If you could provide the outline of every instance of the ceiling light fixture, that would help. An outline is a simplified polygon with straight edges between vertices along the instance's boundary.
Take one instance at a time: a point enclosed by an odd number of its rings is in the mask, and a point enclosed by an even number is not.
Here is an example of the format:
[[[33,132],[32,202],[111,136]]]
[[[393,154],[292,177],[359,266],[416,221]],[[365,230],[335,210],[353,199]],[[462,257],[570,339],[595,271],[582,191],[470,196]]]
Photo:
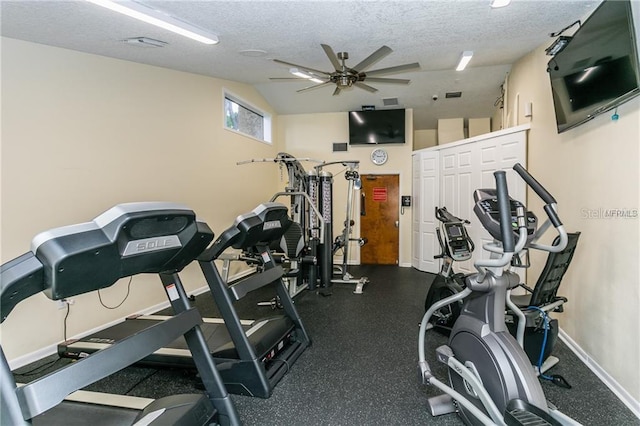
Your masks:
[[[298,77],[304,78],[316,83],[323,83],[324,81],[316,77],[315,75],[297,68],[290,68],[290,73]]]
[[[460,71],[464,70],[470,61],[473,55],[473,51],[464,51],[456,68],[456,71]]]
[[[159,27],[173,32],[205,44],[217,44],[219,41],[218,37],[199,28],[163,13],[133,1],[127,1],[117,2],[109,0],[86,0],[89,2],[139,20]]]
[[[491,0],[490,5],[493,8],[499,8],[504,7],[510,4],[511,0]]]

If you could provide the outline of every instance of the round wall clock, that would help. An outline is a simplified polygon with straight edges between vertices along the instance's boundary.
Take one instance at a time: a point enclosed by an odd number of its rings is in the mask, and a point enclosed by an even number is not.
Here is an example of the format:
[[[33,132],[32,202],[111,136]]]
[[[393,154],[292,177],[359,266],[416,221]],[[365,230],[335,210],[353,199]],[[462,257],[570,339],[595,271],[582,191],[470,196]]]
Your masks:
[[[385,149],[379,148],[375,148],[372,152],[370,157],[372,162],[376,165],[382,165],[386,163],[388,159],[388,154]]]

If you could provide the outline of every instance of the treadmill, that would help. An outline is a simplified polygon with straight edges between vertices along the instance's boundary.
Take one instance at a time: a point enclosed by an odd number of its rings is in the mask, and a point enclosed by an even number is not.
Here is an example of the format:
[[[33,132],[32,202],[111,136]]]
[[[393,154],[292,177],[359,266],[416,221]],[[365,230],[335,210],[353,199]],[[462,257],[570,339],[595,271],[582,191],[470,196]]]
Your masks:
[[[100,423],[146,425],[209,425],[214,422],[223,425],[240,425],[236,409],[208,352],[200,326],[202,318],[197,310],[191,307],[177,273],[196,258],[213,239],[213,233],[206,224],[196,220],[195,213],[182,205],[166,203],[131,203],[118,205],[89,222],[55,229],[39,234],[32,240],[31,251],[0,266],[0,310],[3,322],[18,303],[40,292],[55,301],[108,287],[122,278],[144,273],[158,273],[176,315],[130,336],[104,349],[22,386],[16,384],[3,350],[0,345],[0,425],[59,425]],[[184,337],[205,388],[205,394],[178,395],[152,400],[136,399],[136,404],[126,404],[130,397],[87,392],[79,390],[136,362],[180,336]]]
[[[232,393],[269,399],[276,385],[311,342],[283,281],[284,269],[275,262],[269,247],[271,242],[279,240],[291,224],[287,207],[279,203],[269,202],[260,205],[250,212],[237,217],[233,225],[223,232],[215,242],[197,258],[222,319],[205,319],[201,327],[210,355],[215,362],[228,391]],[[78,359],[116,343],[157,323],[166,320],[161,316],[150,315],[129,318],[120,323],[78,340],[69,340],[58,345],[58,355],[67,358]],[[282,313],[253,321],[241,321],[233,304],[250,293],[266,286],[274,287],[282,305]],[[215,262],[229,248],[239,249],[252,255],[258,264],[256,273],[230,284],[225,282]],[[139,362],[146,365],[194,368],[194,361],[184,339],[176,339]]]

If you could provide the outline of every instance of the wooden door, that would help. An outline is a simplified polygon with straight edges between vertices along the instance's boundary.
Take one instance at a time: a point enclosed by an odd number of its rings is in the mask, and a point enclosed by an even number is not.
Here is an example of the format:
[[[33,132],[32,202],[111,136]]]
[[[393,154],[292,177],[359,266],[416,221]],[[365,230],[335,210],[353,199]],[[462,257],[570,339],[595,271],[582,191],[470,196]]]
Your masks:
[[[367,243],[360,249],[361,264],[384,264],[391,265],[398,264],[399,254],[399,175],[361,175],[362,185],[361,194],[362,198],[360,224],[360,236],[367,239]]]

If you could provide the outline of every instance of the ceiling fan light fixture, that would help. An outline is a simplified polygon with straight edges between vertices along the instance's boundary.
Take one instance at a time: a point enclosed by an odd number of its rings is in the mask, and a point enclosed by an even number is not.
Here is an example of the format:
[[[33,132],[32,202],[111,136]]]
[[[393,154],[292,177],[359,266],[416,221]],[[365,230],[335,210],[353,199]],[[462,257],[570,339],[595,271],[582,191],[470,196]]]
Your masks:
[[[125,15],[181,35],[208,45],[218,44],[219,40],[217,36],[171,16],[143,5],[134,1],[127,1],[117,2],[109,0],[85,0],[91,3]]]
[[[353,84],[353,79],[349,78],[349,76],[339,76],[336,82],[338,86],[342,88],[347,87],[351,87]]]
[[[463,51],[462,55],[456,68],[456,71],[460,71],[464,70],[470,61],[473,56],[473,51]]]

